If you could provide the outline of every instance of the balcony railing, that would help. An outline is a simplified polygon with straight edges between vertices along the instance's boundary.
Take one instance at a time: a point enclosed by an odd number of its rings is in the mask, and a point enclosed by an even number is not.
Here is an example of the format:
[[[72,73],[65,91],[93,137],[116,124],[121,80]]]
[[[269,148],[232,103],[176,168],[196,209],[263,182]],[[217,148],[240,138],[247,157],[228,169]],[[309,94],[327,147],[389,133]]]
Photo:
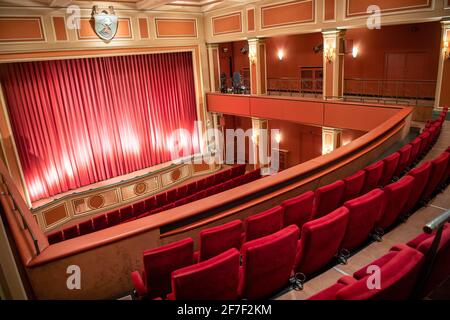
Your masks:
[[[323,88],[323,80],[316,78],[302,78],[282,77],[280,78],[268,78],[267,91],[269,95],[277,95],[288,94],[293,95],[308,96],[321,97]]]
[[[436,81],[432,80],[402,80],[378,79],[346,78],[344,81],[344,93],[345,99],[349,101],[353,100],[355,101],[385,103],[396,104],[419,105],[433,105],[436,87]]]

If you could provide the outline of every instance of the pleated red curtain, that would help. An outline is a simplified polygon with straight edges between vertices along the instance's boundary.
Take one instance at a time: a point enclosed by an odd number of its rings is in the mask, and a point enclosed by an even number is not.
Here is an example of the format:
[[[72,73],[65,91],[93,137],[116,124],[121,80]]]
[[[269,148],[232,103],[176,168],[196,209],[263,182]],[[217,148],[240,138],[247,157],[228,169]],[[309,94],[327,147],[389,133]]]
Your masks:
[[[195,136],[195,122],[197,118],[192,54],[188,52],[92,58],[4,64],[0,66],[2,84],[7,103],[11,124],[30,197],[34,201],[171,160],[170,137],[174,130],[183,129]],[[194,143],[189,145],[193,153],[198,146]]]

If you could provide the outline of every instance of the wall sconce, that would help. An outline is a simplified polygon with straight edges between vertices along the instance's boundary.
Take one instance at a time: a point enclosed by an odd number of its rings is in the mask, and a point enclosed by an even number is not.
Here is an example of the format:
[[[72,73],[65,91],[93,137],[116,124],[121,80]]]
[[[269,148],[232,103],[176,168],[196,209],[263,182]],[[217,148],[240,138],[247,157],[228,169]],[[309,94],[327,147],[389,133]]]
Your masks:
[[[275,140],[278,144],[280,143],[282,138],[281,133],[276,133],[275,136]]]
[[[330,45],[325,44],[324,49],[324,55],[328,63],[330,63],[334,60],[335,56],[335,48],[332,46],[328,46]]]
[[[284,56],[284,51],[281,49],[279,49],[277,54],[278,58],[280,61],[283,60]]]
[[[358,47],[354,46],[352,50],[352,57],[355,58],[357,57],[359,52]]]
[[[250,47],[249,49],[249,53],[248,54],[249,60],[251,64],[255,64],[257,59],[256,50]]]
[[[444,55],[445,59],[449,59],[450,57],[449,40],[445,40],[443,44],[444,51]]]

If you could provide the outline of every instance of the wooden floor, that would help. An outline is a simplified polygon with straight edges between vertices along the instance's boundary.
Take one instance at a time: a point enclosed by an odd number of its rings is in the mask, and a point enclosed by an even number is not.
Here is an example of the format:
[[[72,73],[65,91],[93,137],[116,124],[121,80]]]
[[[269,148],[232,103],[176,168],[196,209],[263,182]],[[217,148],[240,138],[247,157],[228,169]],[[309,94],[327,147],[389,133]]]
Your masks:
[[[350,258],[346,265],[338,265],[314,278],[306,282],[302,291],[291,290],[277,298],[280,300],[304,300],[333,284],[341,277],[345,275],[351,275],[365,265],[387,253],[392,246],[396,244],[405,243],[422,233],[422,229],[425,224],[445,211],[450,209],[450,185],[444,192],[436,196],[427,206],[420,209],[406,221],[407,222],[398,226],[390,232],[383,236],[382,242],[374,242]],[[450,144],[450,121],[445,121],[441,134],[437,142],[422,161],[432,160],[444,151]]]

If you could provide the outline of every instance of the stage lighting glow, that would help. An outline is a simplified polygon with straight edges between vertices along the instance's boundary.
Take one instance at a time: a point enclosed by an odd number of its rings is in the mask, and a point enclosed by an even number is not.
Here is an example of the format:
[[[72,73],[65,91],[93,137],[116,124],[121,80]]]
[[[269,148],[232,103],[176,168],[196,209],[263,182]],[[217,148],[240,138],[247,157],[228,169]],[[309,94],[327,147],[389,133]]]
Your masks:
[[[35,179],[28,187],[28,190],[32,198],[36,198],[41,196],[43,195],[45,191],[44,187],[42,183],[39,179]]]
[[[122,134],[122,147],[125,152],[133,154],[138,155],[140,151],[140,147],[139,140],[135,133],[134,132],[130,132],[127,130],[123,136]]]
[[[52,184],[56,183],[59,179],[58,173],[55,167],[53,166],[51,166],[47,172],[45,179],[46,179],[47,183],[51,185]]]

